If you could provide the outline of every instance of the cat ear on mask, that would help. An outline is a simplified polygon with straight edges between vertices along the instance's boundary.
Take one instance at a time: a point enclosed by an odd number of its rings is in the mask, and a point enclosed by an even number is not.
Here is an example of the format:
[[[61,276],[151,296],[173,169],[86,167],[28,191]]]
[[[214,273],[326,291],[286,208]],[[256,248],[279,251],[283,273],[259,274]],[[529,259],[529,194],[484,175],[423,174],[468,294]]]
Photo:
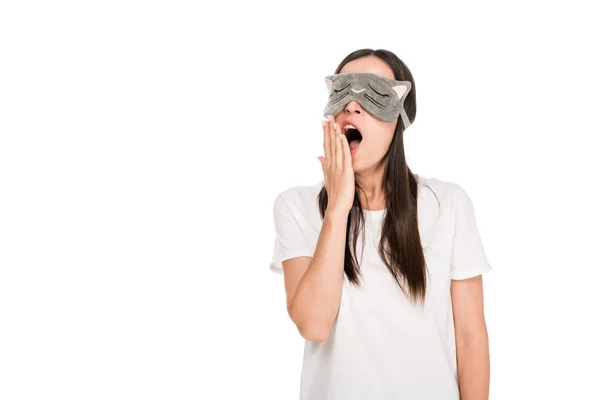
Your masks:
[[[333,86],[333,81],[329,78],[331,78],[331,76],[327,76],[326,78],[325,76],[325,81],[327,88],[328,91],[331,90],[332,84]]]
[[[407,93],[410,89],[411,85],[410,81],[394,86],[391,88],[394,90],[397,95],[399,99],[402,99],[403,95]]]

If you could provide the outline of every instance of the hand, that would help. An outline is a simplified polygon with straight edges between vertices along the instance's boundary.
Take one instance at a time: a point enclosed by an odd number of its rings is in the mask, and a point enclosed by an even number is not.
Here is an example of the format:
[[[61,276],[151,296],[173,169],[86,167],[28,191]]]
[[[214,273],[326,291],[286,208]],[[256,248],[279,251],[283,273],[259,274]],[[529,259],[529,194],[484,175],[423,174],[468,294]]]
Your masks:
[[[325,157],[319,156],[318,158],[322,166],[328,199],[327,212],[343,213],[347,216],[353,205],[355,194],[355,180],[349,144],[345,135],[341,133],[341,127],[334,121],[332,116],[328,116],[328,121],[323,121],[324,140],[323,143],[325,153]]]

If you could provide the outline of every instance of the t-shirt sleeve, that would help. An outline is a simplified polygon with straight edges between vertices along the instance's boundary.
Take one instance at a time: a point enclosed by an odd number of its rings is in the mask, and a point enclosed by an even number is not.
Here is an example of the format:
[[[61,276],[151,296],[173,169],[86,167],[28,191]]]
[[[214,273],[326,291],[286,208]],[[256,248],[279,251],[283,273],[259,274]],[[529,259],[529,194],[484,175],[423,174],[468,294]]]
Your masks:
[[[454,191],[455,221],[455,230],[452,249],[450,278],[456,280],[471,278],[491,270],[491,266],[487,259],[477,225],[472,201],[467,193],[460,185],[456,184]]]
[[[313,256],[313,252],[309,250],[308,244],[299,222],[285,198],[280,193],[274,201],[273,210],[275,237],[272,260],[270,264],[270,270],[277,273],[283,274],[282,262],[288,259],[301,256]]]

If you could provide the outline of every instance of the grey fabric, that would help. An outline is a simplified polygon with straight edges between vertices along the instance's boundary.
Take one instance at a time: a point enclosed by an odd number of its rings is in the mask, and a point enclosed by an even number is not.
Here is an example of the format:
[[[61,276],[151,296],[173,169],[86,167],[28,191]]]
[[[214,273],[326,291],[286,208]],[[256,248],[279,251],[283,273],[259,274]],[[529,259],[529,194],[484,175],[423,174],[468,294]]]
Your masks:
[[[325,79],[329,92],[328,102],[324,110],[324,116],[339,114],[350,101],[356,101],[371,115],[384,122],[392,122],[401,116],[405,129],[411,124],[404,108],[404,101],[411,88],[411,82],[394,80],[371,73],[341,73],[327,76]]]

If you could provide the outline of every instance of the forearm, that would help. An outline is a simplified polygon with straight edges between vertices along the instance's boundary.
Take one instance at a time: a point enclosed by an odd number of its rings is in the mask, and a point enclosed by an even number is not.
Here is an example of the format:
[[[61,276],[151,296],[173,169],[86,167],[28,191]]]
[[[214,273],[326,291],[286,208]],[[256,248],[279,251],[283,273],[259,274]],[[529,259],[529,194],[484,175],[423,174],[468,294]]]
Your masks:
[[[290,309],[290,315],[304,337],[317,341],[322,341],[327,338],[340,306],[344,275],[344,261],[347,221],[347,214],[330,212],[325,215],[313,258],[307,270],[299,282]]]
[[[489,347],[487,335],[478,339],[468,340],[462,343],[457,341],[457,354],[458,376],[461,400],[487,400],[489,396],[490,365],[489,356]]]

